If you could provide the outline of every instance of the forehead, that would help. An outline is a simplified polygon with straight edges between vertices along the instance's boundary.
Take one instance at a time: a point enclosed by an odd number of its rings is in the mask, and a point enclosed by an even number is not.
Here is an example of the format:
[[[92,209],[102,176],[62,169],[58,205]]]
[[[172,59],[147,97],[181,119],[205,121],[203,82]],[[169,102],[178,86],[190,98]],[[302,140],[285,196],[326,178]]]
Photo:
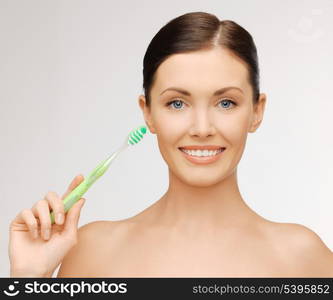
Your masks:
[[[209,50],[191,52],[172,55],[163,62],[158,68],[155,75],[156,79],[151,91],[159,92],[171,86],[176,86],[189,89],[194,93],[204,91],[209,93],[213,90],[226,86],[237,86],[250,93],[251,88],[248,82],[248,72],[245,63],[240,59],[234,55],[228,50],[219,47]]]

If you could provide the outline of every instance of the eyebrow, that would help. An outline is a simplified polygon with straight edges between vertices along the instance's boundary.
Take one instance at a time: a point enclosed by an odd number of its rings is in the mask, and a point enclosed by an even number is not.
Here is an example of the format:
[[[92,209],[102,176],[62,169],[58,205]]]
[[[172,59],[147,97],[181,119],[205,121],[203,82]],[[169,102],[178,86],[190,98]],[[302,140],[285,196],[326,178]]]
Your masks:
[[[243,94],[244,94],[242,90],[238,87],[232,86],[227,86],[229,87],[224,87],[215,91],[213,94],[213,96],[217,96],[222,94],[231,89],[235,89],[239,91]],[[175,87],[170,87],[166,89],[159,95],[161,95],[167,91],[171,90],[176,91],[182,94],[187,96],[191,96],[190,92],[187,91],[181,88]]]

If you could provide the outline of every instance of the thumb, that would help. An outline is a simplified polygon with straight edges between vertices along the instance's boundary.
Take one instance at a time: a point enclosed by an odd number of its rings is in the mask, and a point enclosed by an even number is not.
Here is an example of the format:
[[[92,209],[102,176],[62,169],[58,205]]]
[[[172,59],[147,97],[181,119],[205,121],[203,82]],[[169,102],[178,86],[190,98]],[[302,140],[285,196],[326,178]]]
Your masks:
[[[76,236],[77,232],[78,223],[80,215],[81,209],[82,208],[84,204],[86,199],[84,198],[80,198],[80,200],[75,203],[70,209],[67,214],[66,219],[65,225],[64,226],[64,230],[66,233],[67,234],[72,236]]]

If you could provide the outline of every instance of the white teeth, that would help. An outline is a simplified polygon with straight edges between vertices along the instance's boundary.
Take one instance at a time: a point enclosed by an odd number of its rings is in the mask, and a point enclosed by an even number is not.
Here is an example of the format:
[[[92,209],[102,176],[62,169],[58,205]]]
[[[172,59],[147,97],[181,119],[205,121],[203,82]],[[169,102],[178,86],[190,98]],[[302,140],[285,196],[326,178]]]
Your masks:
[[[216,150],[190,150],[180,149],[184,152],[192,156],[200,156],[198,157],[207,156],[213,156],[217,154],[222,151],[222,149]]]

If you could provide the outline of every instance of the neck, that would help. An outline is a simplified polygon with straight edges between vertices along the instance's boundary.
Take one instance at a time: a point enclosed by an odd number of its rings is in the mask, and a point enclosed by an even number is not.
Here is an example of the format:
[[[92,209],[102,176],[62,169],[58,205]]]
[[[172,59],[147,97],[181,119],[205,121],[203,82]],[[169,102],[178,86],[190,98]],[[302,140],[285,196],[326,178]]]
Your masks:
[[[223,180],[216,184],[208,187],[203,187],[191,186],[181,180],[169,171],[169,187],[167,191],[159,201],[158,209],[159,213],[159,220],[178,227],[180,226],[186,229],[203,231],[218,226],[228,227],[248,221],[250,217],[258,216],[246,204],[242,198],[238,187],[237,178],[237,169],[232,174]]]

